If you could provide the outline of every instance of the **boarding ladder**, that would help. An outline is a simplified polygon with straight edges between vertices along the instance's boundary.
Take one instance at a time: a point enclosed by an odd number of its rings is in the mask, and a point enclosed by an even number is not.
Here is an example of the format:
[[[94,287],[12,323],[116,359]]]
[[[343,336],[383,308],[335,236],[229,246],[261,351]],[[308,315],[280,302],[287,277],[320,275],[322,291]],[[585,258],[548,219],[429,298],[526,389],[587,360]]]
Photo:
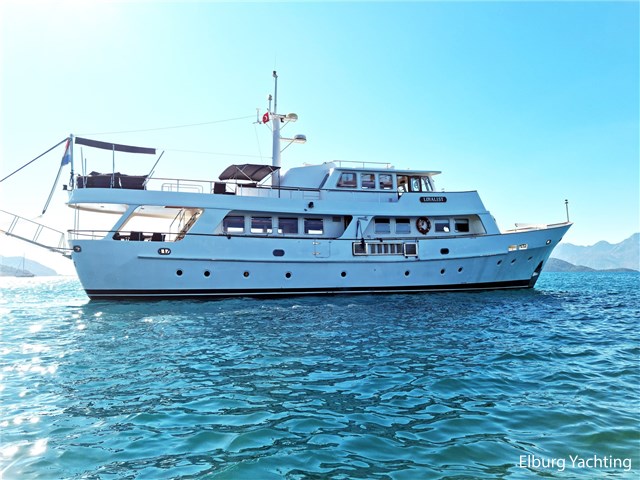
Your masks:
[[[62,254],[64,256],[70,258],[70,249],[66,247],[66,241],[64,232],[56,230],[47,226],[20,216],[1,210],[0,211],[0,232],[10,236],[44,248],[50,251]]]

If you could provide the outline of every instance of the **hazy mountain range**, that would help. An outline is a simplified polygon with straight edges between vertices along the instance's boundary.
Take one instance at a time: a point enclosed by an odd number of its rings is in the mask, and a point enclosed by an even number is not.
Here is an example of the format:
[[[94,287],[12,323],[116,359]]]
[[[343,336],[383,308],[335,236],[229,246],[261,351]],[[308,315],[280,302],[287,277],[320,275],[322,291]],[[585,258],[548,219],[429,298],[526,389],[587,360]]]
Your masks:
[[[0,256],[0,276],[16,276],[18,273],[23,271],[23,257],[8,257]],[[54,276],[59,274],[56,271],[37,262],[28,259],[24,259],[24,270],[38,276]]]
[[[627,239],[617,244],[611,244],[605,241],[601,241],[591,246],[579,246],[568,243],[561,243],[554,249],[552,256],[544,270],[548,271],[576,271],[576,268],[572,270],[571,266],[576,267],[587,267],[579,271],[600,270],[631,270],[640,271],[640,233],[636,233]],[[567,262],[570,266],[554,261],[555,259]]]

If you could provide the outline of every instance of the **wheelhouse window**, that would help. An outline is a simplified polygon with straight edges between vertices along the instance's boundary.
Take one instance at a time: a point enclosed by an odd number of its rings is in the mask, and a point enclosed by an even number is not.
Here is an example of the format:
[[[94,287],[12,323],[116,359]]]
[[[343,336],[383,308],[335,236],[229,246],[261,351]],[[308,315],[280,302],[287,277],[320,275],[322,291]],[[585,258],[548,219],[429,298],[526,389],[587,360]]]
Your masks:
[[[357,186],[356,175],[354,172],[343,172],[340,177],[337,183],[337,187],[342,188],[354,188]]]
[[[366,189],[374,189],[375,187],[375,175],[372,173],[363,173],[360,175],[361,183],[361,188]]]
[[[407,234],[411,233],[410,219],[406,218],[398,218],[395,222],[395,232],[398,234]]]
[[[390,219],[388,218],[377,218],[376,220],[375,218],[374,232],[377,234],[388,234],[391,232],[390,223]]]
[[[398,192],[402,193],[405,192],[409,191],[409,186],[408,188],[409,182],[409,177],[404,175],[399,175],[397,176],[398,188]]]
[[[223,229],[225,233],[244,233],[244,216],[227,216],[223,221]]]
[[[436,221],[435,222],[435,231],[438,232],[445,233],[449,233],[450,231],[450,224],[449,220],[438,220]]]
[[[421,178],[419,177],[411,177],[410,186],[410,190],[413,192],[420,192],[421,190]]]
[[[464,233],[468,233],[470,231],[469,228],[469,220],[467,219],[455,219],[454,222],[454,227],[456,232]]]
[[[432,191],[431,184],[429,178],[429,177],[424,176],[426,177],[421,177],[421,183],[422,191],[424,192],[428,192]]]
[[[278,233],[287,235],[288,233],[293,235],[298,234],[298,219],[296,218],[280,217],[278,220]]]
[[[392,175],[388,174],[379,174],[379,188],[383,190],[391,190],[393,187],[392,179]]]
[[[319,218],[304,218],[304,233],[314,235],[322,235],[324,232],[323,223],[323,219]]]
[[[251,228],[250,230],[252,234],[268,234],[272,233],[272,217],[251,217]]]

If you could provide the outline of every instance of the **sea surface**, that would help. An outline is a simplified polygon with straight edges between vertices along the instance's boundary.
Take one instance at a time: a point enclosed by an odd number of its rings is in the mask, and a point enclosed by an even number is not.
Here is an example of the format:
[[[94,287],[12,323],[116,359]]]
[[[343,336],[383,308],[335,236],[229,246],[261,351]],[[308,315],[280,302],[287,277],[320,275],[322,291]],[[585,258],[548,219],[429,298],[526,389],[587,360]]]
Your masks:
[[[640,275],[628,273],[543,273],[535,290],[469,293],[340,296],[261,300],[244,298],[214,301],[90,302],[75,278],[0,279],[0,469],[3,479],[425,479],[640,478]]]

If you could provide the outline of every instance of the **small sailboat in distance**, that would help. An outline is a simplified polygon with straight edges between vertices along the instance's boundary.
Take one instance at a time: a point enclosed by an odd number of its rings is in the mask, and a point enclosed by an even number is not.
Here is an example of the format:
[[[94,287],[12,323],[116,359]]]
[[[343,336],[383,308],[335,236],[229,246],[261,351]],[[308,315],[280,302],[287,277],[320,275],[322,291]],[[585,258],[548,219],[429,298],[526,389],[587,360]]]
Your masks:
[[[15,274],[13,275],[16,277],[34,277],[35,275],[31,272],[25,269],[25,255],[23,255],[21,266],[21,268],[16,270]]]

